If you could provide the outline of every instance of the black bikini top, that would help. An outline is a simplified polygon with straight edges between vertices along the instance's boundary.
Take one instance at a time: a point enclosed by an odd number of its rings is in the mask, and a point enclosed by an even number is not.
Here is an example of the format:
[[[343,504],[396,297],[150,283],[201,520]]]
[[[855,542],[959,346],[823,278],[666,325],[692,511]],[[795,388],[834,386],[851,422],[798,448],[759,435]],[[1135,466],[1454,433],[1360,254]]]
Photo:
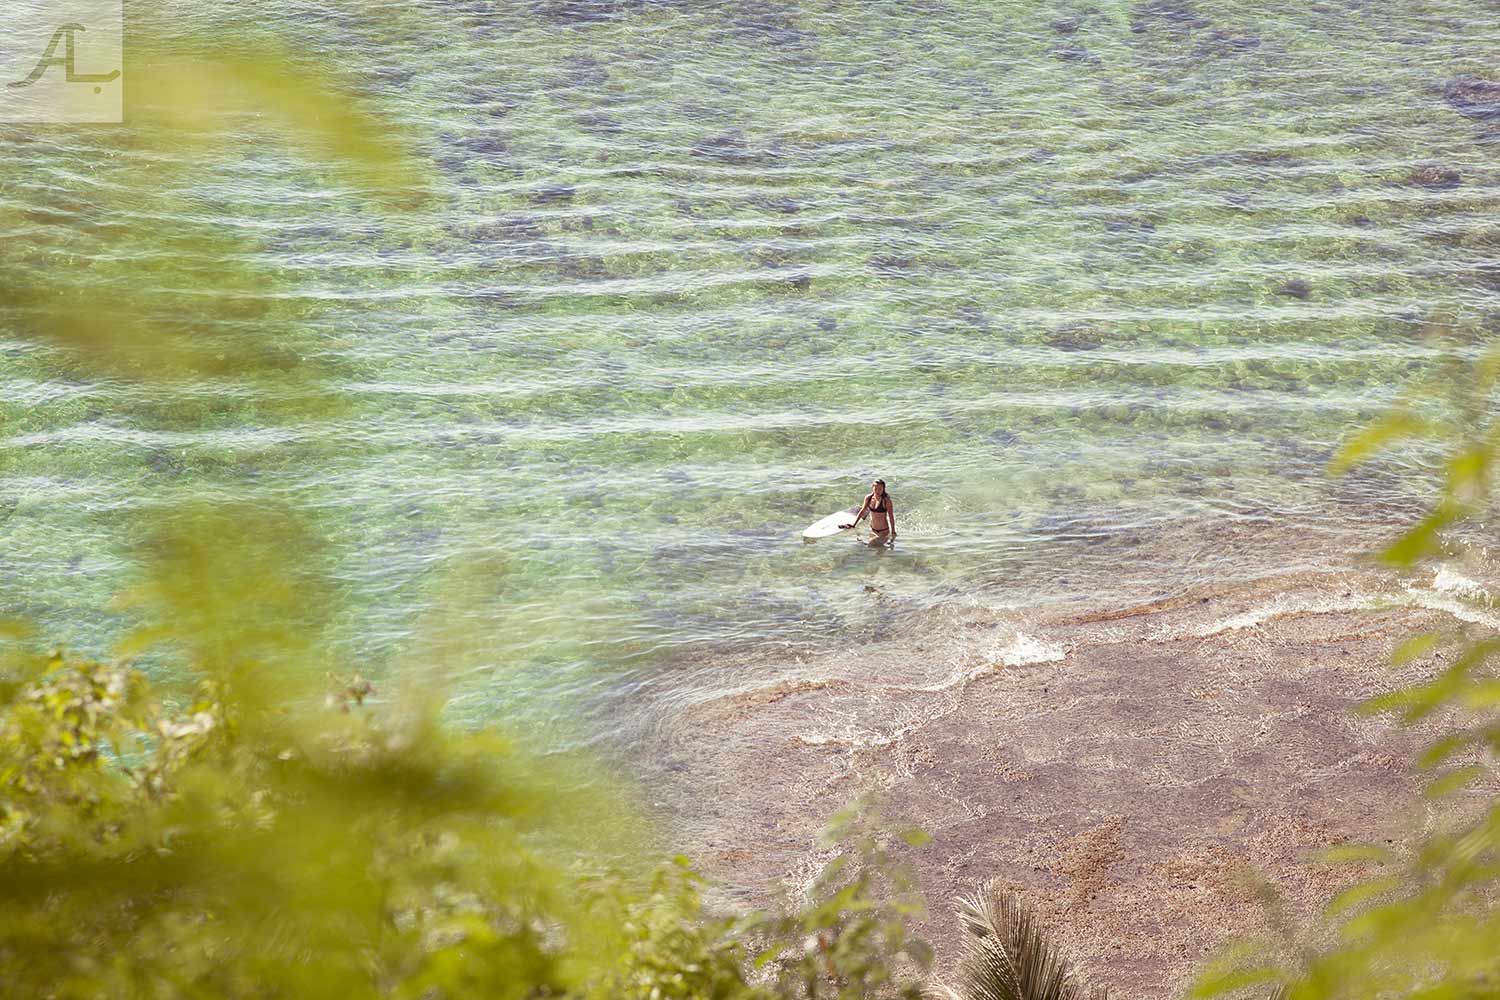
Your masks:
[[[874,505],[876,502],[873,494],[870,495],[871,505],[869,511],[877,513],[885,513],[887,509],[887,504],[888,496],[882,496],[878,502],[879,506]]]

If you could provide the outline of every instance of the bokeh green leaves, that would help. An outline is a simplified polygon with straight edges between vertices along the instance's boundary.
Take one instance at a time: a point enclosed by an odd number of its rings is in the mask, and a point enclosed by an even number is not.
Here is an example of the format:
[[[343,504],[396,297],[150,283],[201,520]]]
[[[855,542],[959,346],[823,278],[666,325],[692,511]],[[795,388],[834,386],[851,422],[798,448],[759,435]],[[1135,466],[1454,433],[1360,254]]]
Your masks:
[[[1397,852],[1382,844],[1341,846],[1322,860],[1348,869],[1347,887],[1327,902],[1321,923],[1298,929],[1280,919],[1278,937],[1244,944],[1205,972],[1192,995],[1264,994],[1268,982],[1287,1000],[1351,1000],[1374,997],[1474,998],[1495,996],[1500,989],[1500,912],[1494,904],[1500,888],[1500,804],[1492,793],[1500,751],[1500,642],[1485,628],[1413,635],[1392,653],[1395,665],[1430,664],[1429,678],[1366,701],[1361,710],[1422,727],[1429,741],[1415,763],[1428,775],[1425,793],[1431,803],[1425,829],[1413,835],[1410,849]],[[1381,560],[1403,572],[1412,572],[1436,559],[1458,557],[1466,544],[1482,543],[1490,526],[1500,439],[1495,396],[1500,352],[1491,351],[1470,362],[1455,360],[1412,386],[1391,413],[1350,438],[1333,460],[1332,471],[1341,474],[1388,451],[1423,444],[1430,454],[1434,497],[1426,513],[1381,550]],[[1403,819],[1390,816],[1392,835],[1405,834]]]

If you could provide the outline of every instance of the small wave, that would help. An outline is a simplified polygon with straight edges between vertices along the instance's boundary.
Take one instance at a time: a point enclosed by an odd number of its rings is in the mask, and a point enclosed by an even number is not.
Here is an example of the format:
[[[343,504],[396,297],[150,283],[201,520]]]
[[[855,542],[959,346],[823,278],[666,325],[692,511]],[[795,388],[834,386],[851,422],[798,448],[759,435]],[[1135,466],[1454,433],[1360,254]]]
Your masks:
[[[1432,590],[1407,584],[1406,593],[1409,603],[1415,606],[1447,613],[1459,621],[1483,626],[1495,630],[1500,630],[1500,615],[1485,607],[1477,607],[1473,594],[1451,589],[1440,589],[1435,579]],[[1474,584],[1485,605],[1489,604],[1487,591]],[[1439,570],[1437,575],[1441,576],[1443,571]]]
[[[792,742],[808,746],[843,745],[855,750],[888,747],[894,745],[921,728],[952,713],[957,707],[956,701],[935,707],[925,705],[889,704],[890,716],[884,725],[874,724],[857,713],[826,711],[820,725],[805,724],[788,737]]]
[[[1068,649],[1063,645],[1038,639],[1017,630],[1005,640],[996,644],[974,665],[973,657],[961,655],[952,658],[957,668],[946,676],[927,684],[909,684],[889,683],[878,685],[879,689],[891,692],[930,694],[958,693],[970,683],[1006,668],[1060,661],[1066,657]]]
[[[1156,642],[1190,638],[1207,638],[1227,632],[1255,628],[1277,617],[1300,614],[1323,614],[1365,609],[1375,606],[1377,602],[1372,597],[1351,591],[1348,596],[1340,598],[1310,598],[1290,595],[1277,597],[1269,602],[1226,617],[1181,629],[1164,629],[1152,637]]]
[[[1060,643],[1046,641],[1017,630],[979,659],[978,665],[963,667],[930,684],[889,683],[851,686],[864,688],[873,698],[866,708],[883,701],[891,715],[878,724],[859,712],[825,708],[817,724],[802,724],[790,739],[806,746],[844,745],[853,748],[887,747],[896,744],[915,731],[958,710],[968,684],[1006,668],[1061,661],[1067,657],[1069,649]],[[737,711],[752,711],[780,697],[751,693],[735,697]],[[846,680],[777,684],[774,691],[790,687],[800,691],[851,683]],[[900,699],[921,696],[917,702],[903,703]]]
[[[1432,586],[1435,591],[1465,599],[1483,603],[1487,605],[1492,604],[1491,596],[1483,585],[1447,566],[1442,566],[1435,572]]]
[[[1065,658],[1067,651],[1061,644],[1042,640],[1017,631],[1010,641],[995,651],[991,657],[997,665],[1012,667],[1033,664],[1059,661]]]
[[[1493,613],[1493,597],[1482,584],[1445,565],[1435,570],[1432,584],[1425,586],[1410,582],[1401,585],[1402,592],[1346,590],[1342,596],[1313,597],[1297,595],[1284,595],[1238,613],[1189,627],[1163,629],[1153,637],[1157,641],[1207,638],[1227,632],[1256,628],[1275,618],[1290,615],[1324,614],[1405,606],[1444,612],[1459,620],[1500,629],[1500,614]]]

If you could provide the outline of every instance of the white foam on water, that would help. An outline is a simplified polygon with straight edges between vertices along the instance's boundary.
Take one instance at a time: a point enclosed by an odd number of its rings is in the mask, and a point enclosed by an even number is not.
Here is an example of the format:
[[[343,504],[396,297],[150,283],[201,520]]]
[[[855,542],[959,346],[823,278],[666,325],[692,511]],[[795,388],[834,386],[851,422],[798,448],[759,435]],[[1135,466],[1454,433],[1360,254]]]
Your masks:
[[[1035,638],[1017,629],[1008,637],[996,643],[977,657],[970,653],[960,653],[952,658],[957,668],[938,681],[922,685],[882,685],[889,690],[928,693],[958,691],[974,680],[994,673],[1004,668],[1060,661],[1066,657],[1068,650],[1064,645]]]
[[[1415,606],[1446,612],[1458,620],[1500,631],[1500,615],[1487,607],[1475,607],[1474,598],[1465,593],[1452,589],[1438,589],[1436,579],[1432,590],[1408,584],[1405,589],[1408,603]],[[1484,594],[1483,599],[1488,606],[1488,594],[1481,586],[1480,592]]]
[[[1434,575],[1432,586],[1435,591],[1470,600],[1479,601],[1487,605],[1492,604],[1491,596],[1486,588],[1476,581],[1447,566],[1442,566],[1437,569]]]
[[[841,745],[857,748],[887,747],[897,743],[913,732],[938,719],[946,716],[957,708],[957,698],[950,698],[935,704],[893,704],[887,717],[876,719],[866,716],[871,707],[879,704],[879,699],[853,712],[834,708],[824,709],[822,726],[801,728],[795,734],[796,741],[813,746]]]
[[[1036,638],[1018,630],[1008,643],[998,649],[992,654],[992,658],[998,665],[1010,667],[1041,663],[1060,661],[1066,657],[1068,650],[1061,644]]]
[[[797,740],[810,745],[846,745],[856,747],[877,747],[893,745],[918,729],[955,711],[961,704],[963,692],[969,683],[1007,668],[1061,661],[1068,655],[1069,649],[1060,643],[1046,641],[1017,630],[979,656],[959,654],[952,658],[957,668],[938,681],[928,684],[880,684],[875,687],[886,692],[903,695],[939,695],[937,699],[924,699],[920,704],[900,705],[883,724],[837,712],[829,713],[829,722],[837,718],[837,725],[806,728],[797,733]]]
[[[1339,596],[1312,596],[1304,594],[1284,594],[1240,612],[1200,624],[1185,627],[1170,625],[1159,630],[1151,638],[1156,641],[1211,637],[1226,632],[1253,629],[1281,616],[1389,609],[1395,607],[1416,607],[1445,612],[1459,620],[1500,630],[1500,614],[1494,610],[1494,597],[1484,585],[1449,566],[1442,566],[1435,569],[1431,584],[1425,585],[1409,581],[1402,582],[1398,591],[1377,590],[1373,591],[1349,587]]]
[[[925,512],[902,512],[898,510],[897,517],[898,543],[902,536],[929,538],[935,538],[957,534],[956,529],[948,522],[940,517],[935,517]]]
[[[1275,618],[1288,614],[1329,613],[1368,609],[1378,606],[1380,599],[1351,591],[1348,597],[1309,598],[1295,595],[1280,595],[1266,603],[1226,617],[1184,629],[1167,628],[1152,637],[1154,641],[1188,638],[1206,638],[1226,632],[1255,628]]]

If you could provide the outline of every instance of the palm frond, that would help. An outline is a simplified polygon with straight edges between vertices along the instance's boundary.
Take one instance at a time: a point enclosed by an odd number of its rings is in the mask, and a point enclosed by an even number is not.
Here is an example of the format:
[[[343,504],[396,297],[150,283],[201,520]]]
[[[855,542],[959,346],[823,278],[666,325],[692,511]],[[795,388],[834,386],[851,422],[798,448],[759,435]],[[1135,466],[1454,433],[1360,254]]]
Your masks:
[[[1107,989],[1088,990],[1079,982],[1069,962],[1051,940],[1036,913],[1015,894],[991,880],[971,895],[956,899],[957,913],[964,928],[969,934],[967,953],[960,965],[958,990],[942,987],[933,996],[955,996],[962,1000],[1107,1000]]]

